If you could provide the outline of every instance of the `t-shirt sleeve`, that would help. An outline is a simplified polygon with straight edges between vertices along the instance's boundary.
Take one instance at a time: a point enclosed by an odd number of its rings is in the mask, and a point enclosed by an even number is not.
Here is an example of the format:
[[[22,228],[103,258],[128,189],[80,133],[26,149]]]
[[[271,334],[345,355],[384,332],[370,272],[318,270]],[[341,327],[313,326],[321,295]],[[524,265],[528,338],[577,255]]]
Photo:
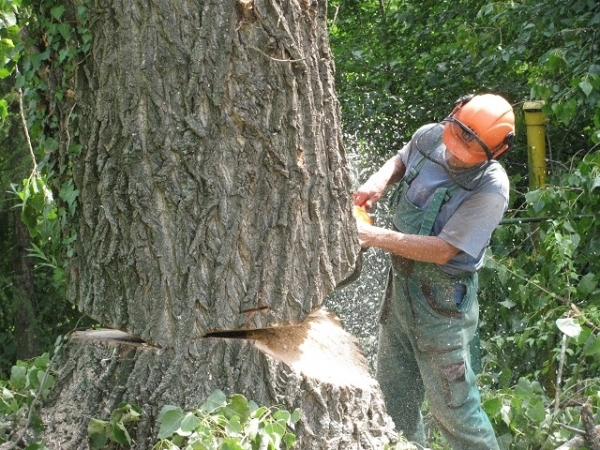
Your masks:
[[[488,244],[494,229],[498,226],[507,207],[507,199],[499,193],[479,193],[473,195],[461,205],[457,209],[438,235],[443,240],[473,257],[477,258]]]
[[[398,155],[405,166],[406,167],[408,163],[409,149],[409,144],[405,144],[397,153],[397,157]]]

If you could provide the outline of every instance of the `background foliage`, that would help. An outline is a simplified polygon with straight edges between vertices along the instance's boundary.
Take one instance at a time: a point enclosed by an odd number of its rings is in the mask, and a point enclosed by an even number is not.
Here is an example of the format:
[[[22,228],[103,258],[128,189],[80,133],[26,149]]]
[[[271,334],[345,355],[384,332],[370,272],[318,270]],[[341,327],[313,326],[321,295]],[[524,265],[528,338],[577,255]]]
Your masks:
[[[592,0],[541,0],[501,1],[483,4],[474,0],[330,0],[330,38],[337,68],[336,77],[347,146],[359,183],[403,145],[422,123],[441,120],[450,110],[455,99],[467,93],[492,91],[504,95],[517,110],[517,144],[503,160],[512,181],[511,206],[506,221],[495,233],[481,278],[482,333],[485,366],[480,376],[485,406],[505,448],[555,448],[573,435],[569,427],[581,427],[581,407],[588,404],[598,424],[599,361],[600,239],[597,216],[600,180],[600,59],[599,55],[600,5]],[[76,70],[78,61],[86,55],[92,38],[87,29],[85,1],[76,11],[65,11],[58,1],[0,0],[0,226],[0,303],[0,378],[10,379],[12,370],[32,374],[46,359],[11,370],[16,360],[36,356],[51,348],[56,337],[75,327],[81,318],[72,305],[65,303],[63,269],[76,235],[62,232],[77,215],[77,195],[68,170],[56,174],[53,161],[81,152],[74,135],[59,151],[59,124],[52,113],[59,99],[69,98],[71,79],[48,79],[49,68],[56,64]],[[521,104],[530,99],[546,101],[549,185],[531,191],[528,184],[527,149]],[[433,448],[444,448],[444,443],[431,429]]]
[[[5,256],[0,262],[0,341],[0,375],[7,376],[15,359],[28,359],[51,349],[56,337],[73,329],[77,323],[90,325],[91,321],[82,318],[74,306],[66,302],[64,294],[64,259],[68,258],[75,235],[63,236],[62,227],[75,215],[77,195],[68,172],[56,173],[54,169],[58,148],[56,133],[59,126],[53,113],[56,103],[68,90],[68,80],[50,80],[47,75],[52,64],[72,65],[79,55],[86,52],[91,38],[86,32],[84,5],[77,11],[76,20],[65,20],[65,8],[54,1],[0,0],[0,96],[0,187],[0,246]]]
[[[600,233],[597,217],[600,158],[596,151],[600,136],[600,94],[598,37],[600,20],[600,5],[592,1],[527,0],[516,2],[435,1],[332,0],[330,4],[331,40],[337,66],[336,78],[349,154],[355,160],[357,183],[364,180],[407,141],[418,126],[444,118],[457,98],[467,93],[496,92],[508,98],[517,113],[517,140],[515,148],[502,160],[511,178],[511,206],[504,224],[496,230],[481,276],[482,338],[484,365],[480,378],[487,411],[494,423],[503,448],[555,448],[574,435],[568,426],[582,428],[580,414],[582,405],[589,404],[598,424],[599,291],[600,261],[598,257]],[[521,107],[526,100],[543,100],[547,123],[548,186],[529,189],[526,134]],[[442,439],[431,428],[434,448],[446,448]],[[386,215],[380,206],[375,214]]]

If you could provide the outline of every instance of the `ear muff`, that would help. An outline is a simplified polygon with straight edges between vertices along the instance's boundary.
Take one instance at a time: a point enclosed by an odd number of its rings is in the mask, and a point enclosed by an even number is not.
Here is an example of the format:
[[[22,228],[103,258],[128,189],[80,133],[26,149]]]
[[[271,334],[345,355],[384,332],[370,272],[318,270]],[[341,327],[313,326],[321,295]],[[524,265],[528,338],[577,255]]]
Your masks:
[[[506,144],[507,148],[506,150],[509,150],[514,145],[515,137],[515,133],[513,132],[511,132],[506,135],[504,142]]]
[[[513,132],[509,132],[505,137],[503,142],[494,150],[493,154],[495,159],[496,159],[509,150],[513,147],[515,139],[515,135]]]
[[[470,101],[474,96],[474,94],[468,94],[466,95],[465,95],[456,100],[455,105],[457,105],[462,106]]]

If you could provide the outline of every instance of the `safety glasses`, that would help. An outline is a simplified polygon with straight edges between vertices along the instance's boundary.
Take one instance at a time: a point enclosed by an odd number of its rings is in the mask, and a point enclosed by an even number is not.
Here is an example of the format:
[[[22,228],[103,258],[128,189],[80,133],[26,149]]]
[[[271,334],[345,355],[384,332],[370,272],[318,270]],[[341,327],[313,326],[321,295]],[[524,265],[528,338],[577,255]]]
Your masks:
[[[442,122],[449,122],[458,126],[461,130],[460,137],[467,145],[474,140],[481,146],[486,154],[489,162],[494,158],[494,155],[490,149],[479,137],[476,133],[460,121],[453,117],[446,117]]]

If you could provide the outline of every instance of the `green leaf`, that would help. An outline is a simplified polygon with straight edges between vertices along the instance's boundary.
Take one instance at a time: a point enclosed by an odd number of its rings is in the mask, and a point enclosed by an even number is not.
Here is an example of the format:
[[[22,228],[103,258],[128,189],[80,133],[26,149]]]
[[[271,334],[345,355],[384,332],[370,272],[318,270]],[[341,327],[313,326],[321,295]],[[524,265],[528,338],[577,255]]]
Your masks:
[[[6,100],[4,99],[0,99],[0,119],[5,119],[8,115],[8,104]]]
[[[49,366],[50,358],[49,353],[46,352],[40,356],[36,358],[35,357],[34,364],[35,366],[41,369],[45,369]]]
[[[286,449],[288,449],[292,448],[295,444],[297,439],[295,434],[293,433],[289,433],[289,432],[284,435],[283,440],[284,443],[286,447]]]
[[[264,432],[268,434],[272,441],[275,448],[279,448],[281,440],[286,431],[285,427],[282,426],[281,423],[275,422],[266,424],[264,428]]]
[[[521,377],[518,381],[517,385],[515,388],[515,394],[522,397],[528,397],[532,395],[533,393],[533,389],[532,385],[530,381],[523,377]]]
[[[92,449],[100,449],[105,448],[108,442],[108,438],[106,434],[91,434],[89,435],[90,439],[90,444]]]
[[[247,450],[250,448],[244,448],[241,444],[238,438],[225,437],[219,448],[219,450]]]
[[[219,408],[225,407],[227,404],[227,399],[224,393],[219,390],[215,390],[208,398],[203,405],[201,405],[200,409],[207,412],[211,413]]]
[[[65,7],[61,5],[62,6],[56,6],[51,9],[51,14],[56,20],[60,20],[60,19],[65,11]]]
[[[546,417],[546,410],[544,404],[541,400],[537,399],[533,399],[528,406],[525,411],[526,416],[536,424],[540,424]]]
[[[508,386],[512,377],[512,371],[509,369],[503,369],[499,375],[498,378],[498,383],[500,387],[504,387]]]
[[[291,422],[292,424],[296,424],[301,418],[301,413],[300,409],[296,409],[292,414],[291,418]]]
[[[117,409],[113,411],[110,419],[112,423],[122,422],[124,424],[141,421],[142,412],[141,408],[137,406],[122,402]]]
[[[282,420],[283,422],[287,423],[291,420],[291,415],[288,411],[284,410],[278,410],[273,414],[273,418],[278,421]]]
[[[225,412],[225,416],[229,418],[236,416],[238,416],[241,423],[245,423],[251,414],[251,409],[247,399],[243,395],[237,394],[233,394],[229,399]]]
[[[595,291],[598,284],[595,274],[589,273],[581,277],[577,289],[578,293],[584,296],[588,295]]]
[[[17,362],[17,365],[12,367],[11,370],[10,382],[13,387],[18,390],[22,390],[26,388],[27,382],[27,367],[22,365],[25,364],[21,362]],[[18,364],[21,363],[21,365]]]
[[[584,355],[587,356],[591,356],[600,353],[600,338],[592,334],[589,338],[584,347]]]
[[[125,426],[122,422],[117,422],[112,428],[112,439],[116,442],[124,446],[125,445],[131,444],[131,438]]]
[[[257,407],[252,413],[252,417],[261,418],[268,412],[268,408],[267,408],[263,406],[259,406],[261,407]]]
[[[180,426],[182,434],[187,433],[191,434],[201,423],[201,420],[194,414],[189,412],[185,414],[185,415],[181,422]]]
[[[592,334],[592,330],[588,327],[586,326],[582,326],[582,331],[576,341],[577,345],[584,345],[588,340]]]
[[[110,428],[110,424],[106,421],[101,420],[92,418],[88,424],[87,431],[91,441],[92,448],[97,449],[104,447],[108,441],[108,433]]]
[[[589,96],[593,90],[593,87],[589,80],[587,77],[579,83],[579,86],[586,96],[586,97],[590,97]]]
[[[240,422],[240,418],[237,416],[235,416],[228,420],[228,421],[225,427],[226,433],[231,436],[239,437],[243,435],[244,429]]]
[[[501,411],[503,404],[500,398],[496,397],[491,398],[486,400],[482,405],[485,411],[490,417],[494,417]]]
[[[12,391],[11,391],[5,387],[2,387],[2,394],[1,398],[4,402],[9,403],[14,399],[14,395],[13,395]]]
[[[157,420],[161,423],[158,435],[158,439],[168,438],[174,435],[180,428],[182,420],[183,420],[184,414],[181,408],[172,406],[164,406],[161,410]]]

